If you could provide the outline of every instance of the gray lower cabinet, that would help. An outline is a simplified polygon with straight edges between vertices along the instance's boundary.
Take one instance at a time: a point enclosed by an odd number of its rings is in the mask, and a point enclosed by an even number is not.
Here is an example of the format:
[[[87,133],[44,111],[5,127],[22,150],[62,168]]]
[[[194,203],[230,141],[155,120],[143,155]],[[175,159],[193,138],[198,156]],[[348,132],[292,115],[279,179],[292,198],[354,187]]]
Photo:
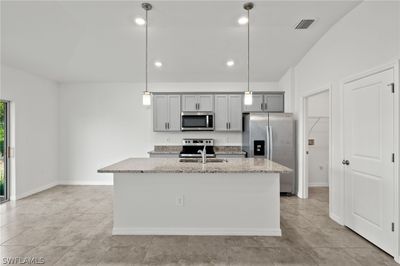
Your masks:
[[[214,111],[213,100],[213,95],[209,95],[187,94],[186,95],[182,95],[182,111],[185,112],[210,112]]]
[[[150,158],[179,158],[179,153],[161,153],[153,152],[149,154]],[[216,158],[223,158],[227,159],[232,158],[245,158],[245,154],[235,153],[228,153],[226,154],[216,154]]]
[[[226,159],[233,158],[245,158],[245,154],[218,154],[217,153],[216,158]]]
[[[232,94],[225,94],[227,95],[219,94],[215,94],[215,131],[242,131],[242,95]]]
[[[268,93],[266,94],[253,94],[253,104],[251,105],[245,105],[243,109],[243,112],[284,112],[284,93]]]
[[[180,95],[154,95],[153,98],[153,131],[181,131],[181,124],[180,120],[181,116],[180,105]]]

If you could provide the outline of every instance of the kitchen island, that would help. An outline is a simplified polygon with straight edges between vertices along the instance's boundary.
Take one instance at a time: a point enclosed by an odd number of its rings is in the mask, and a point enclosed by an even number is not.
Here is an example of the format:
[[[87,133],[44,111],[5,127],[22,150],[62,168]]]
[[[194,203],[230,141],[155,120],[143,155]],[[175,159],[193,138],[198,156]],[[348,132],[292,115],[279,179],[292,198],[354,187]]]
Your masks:
[[[114,173],[114,186],[113,235],[244,235],[281,236],[280,221],[280,201],[279,174],[292,171],[286,167],[263,158],[233,158],[228,160],[208,162],[204,165],[200,162],[187,160],[183,163],[177,158],[131,158],[98,170],[99,173]]]

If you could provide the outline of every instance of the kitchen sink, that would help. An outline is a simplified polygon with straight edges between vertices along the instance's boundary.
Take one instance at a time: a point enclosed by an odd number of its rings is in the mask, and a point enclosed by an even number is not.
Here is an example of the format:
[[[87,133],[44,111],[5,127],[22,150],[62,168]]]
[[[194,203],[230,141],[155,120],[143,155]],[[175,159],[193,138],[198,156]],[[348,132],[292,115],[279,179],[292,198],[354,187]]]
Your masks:
[[[180,161],[178,162],[189,163],[202,163],[202,159],[200,158],[182,158],[178,160]],[[226,159],[212,158],[207,158],[206,161],[206,163],[220,163],[227,162],[227,160]]]

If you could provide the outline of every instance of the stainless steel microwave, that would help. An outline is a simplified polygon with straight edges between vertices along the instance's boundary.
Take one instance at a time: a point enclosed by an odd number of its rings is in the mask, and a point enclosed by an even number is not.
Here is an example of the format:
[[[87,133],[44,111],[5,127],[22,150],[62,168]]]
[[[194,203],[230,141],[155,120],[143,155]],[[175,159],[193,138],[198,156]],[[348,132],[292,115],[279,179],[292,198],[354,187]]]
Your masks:
[[[214,129],[214,113],[210,112],[182,112],[181,117],[181,127],[182,131],[213,131]]]

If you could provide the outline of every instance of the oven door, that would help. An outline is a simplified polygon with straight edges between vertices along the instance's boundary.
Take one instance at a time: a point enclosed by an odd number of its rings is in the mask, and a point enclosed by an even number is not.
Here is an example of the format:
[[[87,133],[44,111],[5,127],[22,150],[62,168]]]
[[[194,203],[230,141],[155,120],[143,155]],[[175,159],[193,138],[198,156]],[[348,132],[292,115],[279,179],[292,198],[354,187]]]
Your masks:
[[[213,122],[213,115],[208,113],[182,113],[181,119],[182,131],[211,131],[214,129]]]

